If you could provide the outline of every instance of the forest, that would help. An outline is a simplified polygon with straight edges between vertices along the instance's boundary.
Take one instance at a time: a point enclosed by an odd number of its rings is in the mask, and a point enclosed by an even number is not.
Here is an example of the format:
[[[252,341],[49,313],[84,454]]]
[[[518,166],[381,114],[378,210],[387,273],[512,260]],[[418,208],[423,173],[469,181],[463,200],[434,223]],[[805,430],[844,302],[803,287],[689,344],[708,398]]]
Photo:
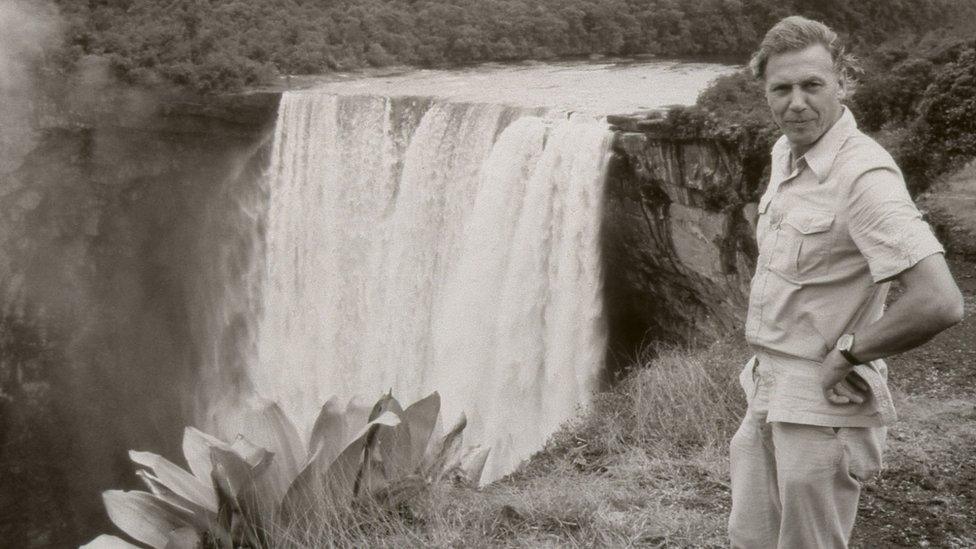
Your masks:
[[[68,72],[84,55],[107,58],[116,74],[127,82],[150,85],[169,84],[201,93],[228,92],[270,81],[278,75],[318,74],[374,66],[402,65],[426,67],[455,65],[491,61],[540,60],[598,55],[720,56],[743,60],[775,21],[795,12],[824,21],[859,45],[876,44],[893,35],[947,26],[972,14],[972,0],[875,0],[818,2],[810,0],[167,0],[55,0],[65,27],[64,42],[52,57],[52,65]]]
[[[62,23],[61,44],[48,51],[45,70],[69,74],[85,61],[98,60],[124,82],[146,86],[166,86],[203,94],[226,93],[273,82],[280,75],[318,74],[381,66],[446,67],[492,61],[573,59],[596,55],[617,56],[650,55],[685,58],[716,56],[730,62],[744,62],[770,26],[786,15],[798,13],[828,23],[864,61],[859,88],[849,102],[862,126],[894,153],[914,193],[924,189],[928,181],[976,155],[976,44],[976,0],[461,0],[54,0]],[[770,145],[776,133],[757,82],[744,73],[718,80],[703,93],[696,107],[673,110],[669,119],[681,133],[726,136],[741,148],[746,169],[763,170]]]
[[[922,192],[939,176],[957,169],[976,156],[976,43],[971,32],[951,32],[940,30],[919,36],[909,35],[871,48],[860,47],[862,71],[858,76],[855,91],[847,100],[861,129],[879,141],[893,155],[903,172],[912,195]],[[723,138],[737,146],[748,177],[763,181],[762,171],[767,169],[769,149],[780,134],[769,113],[761,83],[744,70],[715,80],[699,97],[696,105],[671,109],[666,121],[676,135],[691,138],[705,135]]]

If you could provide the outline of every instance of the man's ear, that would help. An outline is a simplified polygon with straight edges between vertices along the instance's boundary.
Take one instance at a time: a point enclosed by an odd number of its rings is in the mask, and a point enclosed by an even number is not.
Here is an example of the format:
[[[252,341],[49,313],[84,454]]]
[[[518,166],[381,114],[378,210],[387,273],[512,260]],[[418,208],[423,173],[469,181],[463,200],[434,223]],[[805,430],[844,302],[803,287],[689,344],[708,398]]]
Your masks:
[[[838,80],[837,99],[843,101],[847,96],[848,87],[847,84],[847,80],[845,76],[841,75]]]

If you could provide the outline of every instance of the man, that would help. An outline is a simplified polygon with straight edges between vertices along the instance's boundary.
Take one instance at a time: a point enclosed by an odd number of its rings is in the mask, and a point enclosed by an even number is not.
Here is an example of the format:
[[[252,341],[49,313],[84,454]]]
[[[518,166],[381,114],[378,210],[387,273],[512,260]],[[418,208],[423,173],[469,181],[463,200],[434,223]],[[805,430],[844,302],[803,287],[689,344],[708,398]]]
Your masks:
[[[856,514],[861,481],[880,470],[886,424],[895,419],[882,358],[917,346],[962,319],[962,297],[946,265],[943,249],[913,204],[897,166],[885,150],[858,130],[852,114],[841,103],[851,88],[851,58],[845,55],[835,33],[823,24],[796,16],[779,21],[767,34],[749,66],[764,84],[768,105],[783,135],[773,147],[770,183],[758,206],[757,237],[759,255],[750,295],[745,337],[756,352],[739,377],[749,402],[745,418],[731,442],[732,508],[728,527],[733,548],[846,548]],[[890,280],[898,280],[905,293],[882,315]]]

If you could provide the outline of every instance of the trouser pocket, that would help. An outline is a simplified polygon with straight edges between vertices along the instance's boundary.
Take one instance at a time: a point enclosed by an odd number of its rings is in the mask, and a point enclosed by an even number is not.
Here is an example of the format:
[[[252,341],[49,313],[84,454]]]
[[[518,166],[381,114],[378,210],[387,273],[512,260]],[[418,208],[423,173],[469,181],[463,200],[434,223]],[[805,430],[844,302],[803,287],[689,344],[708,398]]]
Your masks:
[[[848,460],[849,475],[860,481],[868,480],[878,474],[883,466],[883,455],[886,437],[886,427],[880,427],[868,428],[864,427],[843,427],[838,430],[837,435],[843,443]]]
[[[747,402],[751,403],[755,395],[758,378],[758,372],[756,371],[758,364],[758,360],[755,355],[749,359],[740,372],[739,377],[739,382],[740,386],[744,392]]]

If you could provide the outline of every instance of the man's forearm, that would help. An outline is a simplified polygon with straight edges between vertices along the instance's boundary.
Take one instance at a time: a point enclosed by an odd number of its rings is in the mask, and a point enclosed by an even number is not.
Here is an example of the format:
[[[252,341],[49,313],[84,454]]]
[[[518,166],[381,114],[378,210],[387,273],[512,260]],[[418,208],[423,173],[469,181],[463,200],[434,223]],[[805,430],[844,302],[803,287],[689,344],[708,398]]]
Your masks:
[[[960,321],[953,313],[951,305],[932,300],[922,295],[914,296],[906,295],[893,304],[879,320],[857,332],[854,346],[852,352],[858,359],[865,362],[905,352],[927,342],[940,332]]]
[[[942,254],[933,254],[897,277],[906,291],[879,320],[856,332],[854,345],[850,351],[858,361],[865,362],[903,352],[920,345],[950,326],[961,321],[963,314],[962,296],[949,271]],[[824,359],[821,374],[821,383],[826,398],[835,404],[862,403],[869,389],[862,379],[848,377],[853,367],[835,347]]]
[[[860,330],[855,335],[855,342],[852,352],[858,359],[865,362],[907,351],[924,343],[945,329],[961,321],[963,313],[962,296],[950,275],[941,254],[926,258],[915,267],[919,271],[899,279],[906,285],[904,295],[891,305],[879,320]]]

